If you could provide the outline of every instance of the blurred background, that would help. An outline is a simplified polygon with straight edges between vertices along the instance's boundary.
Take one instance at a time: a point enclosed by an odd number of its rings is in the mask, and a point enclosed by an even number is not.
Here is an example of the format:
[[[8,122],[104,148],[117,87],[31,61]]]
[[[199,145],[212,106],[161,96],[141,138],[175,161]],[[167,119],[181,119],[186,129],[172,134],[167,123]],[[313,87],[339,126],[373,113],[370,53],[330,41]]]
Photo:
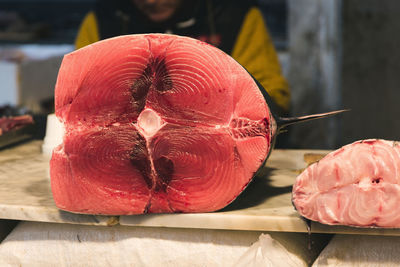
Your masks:
[[[291,105],[290,114],[295,116],[347,108],[351,111],[330,119],[310,122],[290,127],[283,137],[287,139],[286,146],[294,148],[310,148],[335,149],[343,145],[360,139],[371,138],[381,138],[399,141],[400,125],[400,93],[399,56],[400,2],[395,0],[331,0],[257,0],[278,54],[283,73],[289,83],[291,91]],[[37,114],[47,114],[54,111],[54,90],[58,69],[64,54],[74,50],[74,42],[80,25],[84,17],[94,4],[95,0],[0,0],[0,111],[9,108],[18,109],[21,113],[28,111]]]

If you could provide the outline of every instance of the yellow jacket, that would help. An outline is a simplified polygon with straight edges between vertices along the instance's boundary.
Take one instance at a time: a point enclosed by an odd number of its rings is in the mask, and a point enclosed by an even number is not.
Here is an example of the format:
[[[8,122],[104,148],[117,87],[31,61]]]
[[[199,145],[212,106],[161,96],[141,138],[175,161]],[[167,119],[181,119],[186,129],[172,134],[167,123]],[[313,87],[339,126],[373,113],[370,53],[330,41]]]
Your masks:
[[[257,7],[251,7],[245,14],[234,43],[230,52],[231,56],[249,71],[260,83],[279,107],[285,112],[289,112],[290,92],[288,84],[282,74],[276,51],[270,37],[261,13]],[[80,27],[76,40],[75,45],[77,49],[98,41],[101,39],[98,20],[96,13],[92,11],[87,14]]]

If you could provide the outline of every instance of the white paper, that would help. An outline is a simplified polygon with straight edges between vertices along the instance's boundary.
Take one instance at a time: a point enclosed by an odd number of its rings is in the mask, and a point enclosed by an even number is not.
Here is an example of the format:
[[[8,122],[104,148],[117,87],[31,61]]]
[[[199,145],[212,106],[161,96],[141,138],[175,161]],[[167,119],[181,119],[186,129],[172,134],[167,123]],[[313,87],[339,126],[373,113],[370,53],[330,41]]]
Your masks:
[[[337,234],[325,248],[312,266],[318,267],[325,266],[366,266],[370,267],[379,266],[400,266],[400,237],[388,236],[349,235],[341,235]]]
[[[75,266],[174,266],[228,266],[236,262],[239,258],[258,238],[261,232],[245,231],[236,231],[164,228],[116,226],[110,227],[74,225],[31,222],[21,222],[0,245],[0,266]]]

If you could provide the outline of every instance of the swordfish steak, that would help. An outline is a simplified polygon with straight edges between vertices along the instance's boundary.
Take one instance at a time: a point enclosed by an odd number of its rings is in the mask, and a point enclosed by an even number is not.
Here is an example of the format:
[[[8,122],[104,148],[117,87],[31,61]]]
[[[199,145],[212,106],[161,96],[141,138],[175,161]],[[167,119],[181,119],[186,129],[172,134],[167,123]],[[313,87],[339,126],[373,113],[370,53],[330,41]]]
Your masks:
[[[218,210],[226,206],[240,194],[266,159],[271,149],[271,140],[274,133],[273,117],[257,84],[244,68],[229,56],[213,46],[191,38],[160,34],[128,35],[101,41],[66,55],[61,65],[55,90],[55,102],[56,116],[64,124],[65,132],[62,144],[54,149],[50,165],[51,185],[55,203],[61,209],[78,213],[118,215],[129,214],[187,212],[206,212]]]
[[[308,219],[331,225],[337,224],[362,227],[377,227],[400,228],[400,146],[399,142],[374,139],[370,139],[356,142],[345,146],[329,154],[317,163],[310,166],[301,174],[297,178],[293,188],[293,203],[300,214]]]

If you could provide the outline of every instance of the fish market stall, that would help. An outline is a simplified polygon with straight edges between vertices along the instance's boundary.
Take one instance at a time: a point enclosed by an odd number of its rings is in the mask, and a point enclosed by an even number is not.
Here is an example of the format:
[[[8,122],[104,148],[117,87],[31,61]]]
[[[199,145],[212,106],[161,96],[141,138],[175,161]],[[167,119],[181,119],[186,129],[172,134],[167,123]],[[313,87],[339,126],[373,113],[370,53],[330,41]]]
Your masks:
[[[260,257],[264,245],[276,252],[265,255],[271,257],[280,251],[287,255],[286,259],[295,259],[306,265],[313,261],[329,240],[331,234],[346,234],[332,239],[336,243],[354,235],[362,235],[364,239],[384,238],[389,235],[391,239],[398,239],[400,231],[393,229],[374,229],[324,225],[313,222],[309,224],[298,215],[291,202],[291,192],[293,183],[296,177],[307,165],[306,160],[314,155],[324,154],[328,151],[302,150],[274,150],[266,165],[243,193],[232,203],[221,211],[209,213],[173,214],[150,214],[123,216],[102,216],[75,214],[59,210],[55,205],[52,197],[48,172],[48,158],[41,153],[42,141],[32,141],[13,147],[0,150],[0,219],[21,221],[0,245],[0,262],[11,264],[34,262],[38,265],[49,264],[60,261],[71,264],[81,261],[83,265],[106,263],[112,260],[120,265],[129,265],[132,261],[142,265],[166,264],[172,266],[180,261],[183,266],[192,263],[204,266],[225,266],[226,262],[244,264],[247,257]],[[324,254],[326,259],[329,249],[329,244]]]

